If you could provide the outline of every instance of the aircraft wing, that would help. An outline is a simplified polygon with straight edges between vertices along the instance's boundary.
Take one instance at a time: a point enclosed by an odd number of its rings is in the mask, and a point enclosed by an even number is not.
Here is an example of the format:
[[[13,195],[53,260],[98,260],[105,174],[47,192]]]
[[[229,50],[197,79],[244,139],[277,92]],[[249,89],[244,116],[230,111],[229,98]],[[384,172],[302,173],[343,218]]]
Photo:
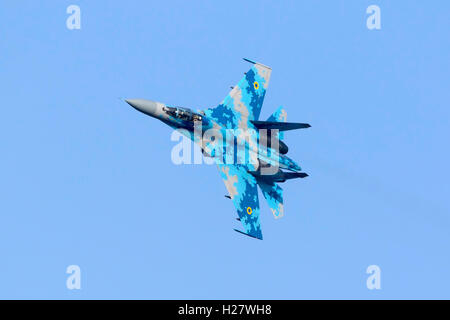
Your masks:
[[[258,120],[261,110],[266,91],[268,87],[271,74],[271,68],[256,62],[247,59],[243,59],[253,64],[250,70],[246,72],[244,76],[225,98],[217,107],[204,110],[206,115],[225,128],[234,128],[248,129],[248,121]]]
[[[254,176],[249,173],[244,165],[237,165],[217,164],[220,173],[238,214],[240,220],[243,226],[245,231],[234,230],[239,232],[258,239],[262,239],[262,235],[259,216],[260,216],[259,203],[258,197],[257,182]]]

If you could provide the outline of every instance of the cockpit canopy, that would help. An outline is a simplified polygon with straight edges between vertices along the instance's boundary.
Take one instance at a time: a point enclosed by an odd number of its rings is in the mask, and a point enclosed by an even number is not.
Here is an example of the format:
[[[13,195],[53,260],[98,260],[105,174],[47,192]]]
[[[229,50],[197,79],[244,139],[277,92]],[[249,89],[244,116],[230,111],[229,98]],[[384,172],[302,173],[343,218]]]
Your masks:
[[[186,121],[202,121],[202,115],[198,114],[187,108],[175,107],[171,107],[165,106],[164,108],[163,106],[163,111],[167,113],[169,115],[178,119]]]

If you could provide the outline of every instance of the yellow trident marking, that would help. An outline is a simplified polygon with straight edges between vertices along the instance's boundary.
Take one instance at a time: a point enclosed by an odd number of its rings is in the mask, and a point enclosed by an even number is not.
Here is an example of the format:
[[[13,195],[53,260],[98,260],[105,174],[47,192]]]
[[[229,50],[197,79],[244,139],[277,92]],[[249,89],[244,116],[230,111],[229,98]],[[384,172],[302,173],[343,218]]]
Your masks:
[[[259,88],[259,84],[256,80],[253,85],[254,85],[255,90],[258,90]]]
[[[251,207],[247,207],[247,212],[250,216],[252,213],[252,208]]]

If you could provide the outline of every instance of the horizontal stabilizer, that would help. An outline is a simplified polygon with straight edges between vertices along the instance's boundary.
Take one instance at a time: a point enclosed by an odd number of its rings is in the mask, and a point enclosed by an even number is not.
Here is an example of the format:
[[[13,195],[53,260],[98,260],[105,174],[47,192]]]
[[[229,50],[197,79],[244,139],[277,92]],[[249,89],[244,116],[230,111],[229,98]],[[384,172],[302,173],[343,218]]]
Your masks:
[[[251,121],[256,128],[259,129],[276,129],[280,131],[286,131],[290,130],[307,128],[311,127],[309,124],[305,123],[291,123],[287,122],[265,121]]]
[[[258,184],[268,204],[275,219],[281,218],[284,214],[283,195],[283,191],[281,187],[276,183],[272,183],[268,184],[264,182],[259,180]]]

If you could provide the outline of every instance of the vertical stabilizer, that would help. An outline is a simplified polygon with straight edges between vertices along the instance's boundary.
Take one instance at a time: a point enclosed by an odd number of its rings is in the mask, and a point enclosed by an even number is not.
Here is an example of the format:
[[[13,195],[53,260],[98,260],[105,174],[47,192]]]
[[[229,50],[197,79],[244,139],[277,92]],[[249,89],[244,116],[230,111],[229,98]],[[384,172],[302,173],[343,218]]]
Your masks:
[[[274,122],[287,122],[287,113],[282,105],[267,119],[267,121]],[[283,140],[284,136],[284,133],[283,132],[279,132],[279,139],[282,140]]]

